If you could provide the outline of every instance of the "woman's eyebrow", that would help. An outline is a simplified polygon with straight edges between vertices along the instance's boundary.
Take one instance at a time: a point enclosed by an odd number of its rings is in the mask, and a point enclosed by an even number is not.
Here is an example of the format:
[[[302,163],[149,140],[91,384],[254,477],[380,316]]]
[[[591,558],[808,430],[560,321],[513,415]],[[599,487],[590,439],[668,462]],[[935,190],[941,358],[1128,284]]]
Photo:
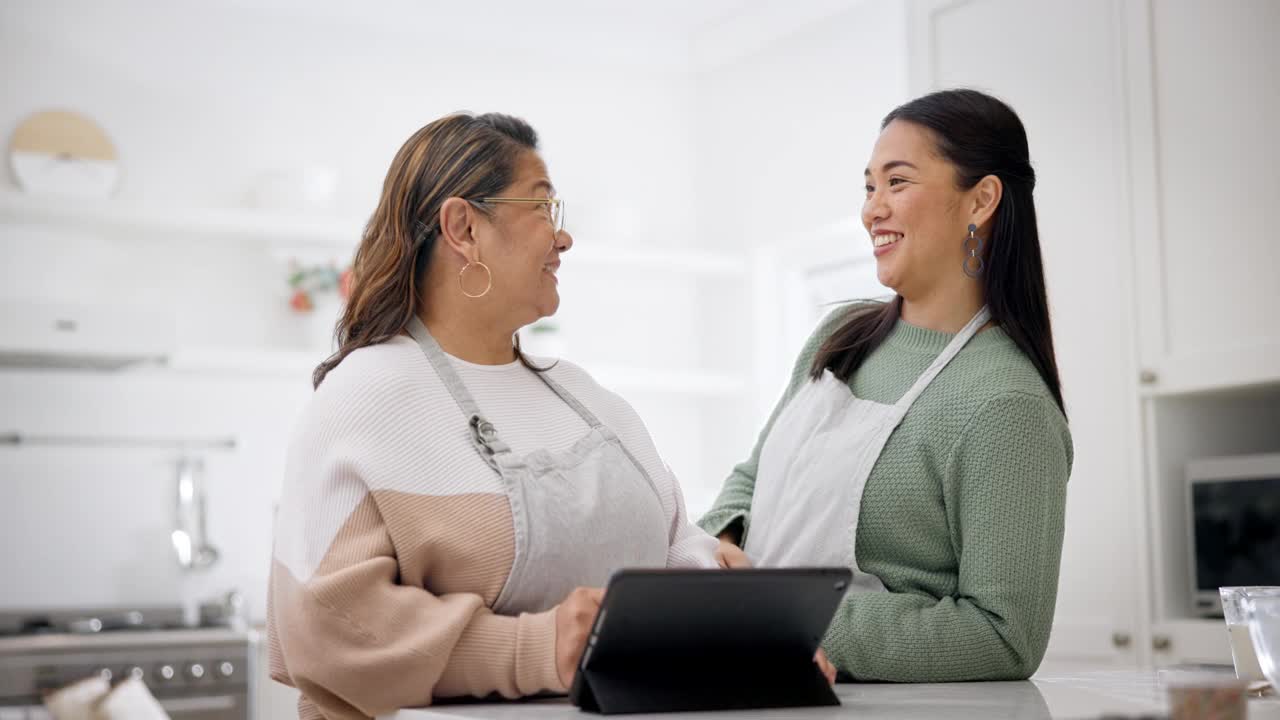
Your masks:
[[[920,168],[909,162],[901,160],[887,161],[881,168],[881,172],[887,172],[892,169],[899,167],[906,167],[917,170]],[[870,176],[871,172],[869,168],[863,171],[865,176]]]

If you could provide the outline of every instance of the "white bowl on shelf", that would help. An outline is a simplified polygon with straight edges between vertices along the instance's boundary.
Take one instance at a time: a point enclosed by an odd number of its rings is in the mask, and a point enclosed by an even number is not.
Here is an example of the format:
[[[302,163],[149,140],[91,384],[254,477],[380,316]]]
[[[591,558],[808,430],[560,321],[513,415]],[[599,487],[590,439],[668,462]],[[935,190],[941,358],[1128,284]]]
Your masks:
[[[251,185],[250,199],[254,207],[265,210],[304,211],[323,209],[331,204],[337,189],[339,177],[336,170],[328,166],[314,165],[296,168],[273,170],[260,174]]]

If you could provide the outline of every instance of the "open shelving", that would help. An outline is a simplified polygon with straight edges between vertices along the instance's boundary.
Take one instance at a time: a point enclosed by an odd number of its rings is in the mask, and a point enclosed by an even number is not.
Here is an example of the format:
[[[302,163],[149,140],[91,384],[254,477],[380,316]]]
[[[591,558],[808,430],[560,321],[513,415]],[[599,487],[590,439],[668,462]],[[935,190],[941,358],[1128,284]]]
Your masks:
[[[309,380],[311,371],[323,358],[323,353],[316,351],[278,350],[242,350],[214,347],[202,348],[186,348],[172,354],[165,363],[139,368],[143,372],[169,372],[224,376],[295,377]],[[647,392],[705,397],[734,397],[746,391],[746,380],[735,375],[695,370],[659,369],[620,365],[592,363],[587,369],[596,380],[606,387],[620,391]]]
[[[33,227],[61,232],[136,239],[161,237],[179,242],[226,242],[244,246],[263,245],[276,255],[349,253],[354,250],[365,220],[354,215],[294,212],[247,208],[199,208],[139,204],[121,200],[100,200],[33,196],[11,190],[0,190],[0,224]],[[711,281],[747,284],[752,275],[749,260],[733,254],[648,246],[624,246],[582,242],[575,245],[565,259],[566,272],[579,273],[658,273],[678,276],[689,282]],[[248,377],[306,377],[323,356],[321,351],[287,347],[273,349],[251,346],[183,347],[171,351],[167,362],[149,366],[144,371]],[[653,368],[594,362],[589,369],[603,385],[623,391],[639,391],[712,398],[737,396],[747,388],[743,377],[695,368]]]
[[[139,205],[121,201],[38,197],[9,190],[0,192],[0,222],[115,234],[163,235],[194,240],[232,240],[263,243],[285,251],[354,251],[366,219],[352,214],[307,213],[245,208],[190,208]],[[748,263],[738,256],[693,250],[580,243],[571,250],[567,261],[577,265],[663,271],[718,277],[747,277]]]

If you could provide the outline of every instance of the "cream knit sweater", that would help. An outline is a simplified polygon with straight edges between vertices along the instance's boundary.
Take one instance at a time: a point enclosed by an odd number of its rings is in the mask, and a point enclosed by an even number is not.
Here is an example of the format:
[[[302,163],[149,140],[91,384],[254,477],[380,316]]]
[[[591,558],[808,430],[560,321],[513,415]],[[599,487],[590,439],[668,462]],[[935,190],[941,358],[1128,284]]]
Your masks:
[[[429,705],[435,697],[500,695],[511,697],[564,689],[556,673],[554,610],[510,618],[490,610],[509,574],[514,557],[513,517],[500,479],[471,446],[467,421],[414,340],[401,337],[354,352],[332,371],[312,397],[292,438],[277,521],[268,612],[271,677],[300,689],[302,717],[362,718],[404,707]],[[518,363],[484,367],[449,358],[484,413],[517,455],[537,449],[564,450],[588,432],[588,425],[528,369]],[[599,385],[579,367],[562,360],[549,373],[611,428],[656,483],[669,527],[668,566],[714,567],[716,540],[689,522],[678,484],[660,457],[642,421],[628,403]]]

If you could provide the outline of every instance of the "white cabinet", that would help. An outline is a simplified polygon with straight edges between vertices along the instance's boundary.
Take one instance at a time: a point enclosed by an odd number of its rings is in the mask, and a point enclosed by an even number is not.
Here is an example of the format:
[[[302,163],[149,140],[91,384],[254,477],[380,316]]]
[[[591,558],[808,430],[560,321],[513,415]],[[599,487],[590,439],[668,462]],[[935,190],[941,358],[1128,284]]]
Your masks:
[[[1280,199],[1280,144],[1275,136],[1280,107],[1280,48],[1274,41],[1280,30],[1280,5],[1270,0],[1233,0],[1213,4],[1173,0],[1129,3],[1131,110],[1131,141],[1134,150],[1133,183],[1144,203],[1135,216],[1137,303],[1140,320],[1141,358],[1146,385],[1160,393],[1206,390],[1280,381],[1280,243],[1276,242],[1275,210]]]
[[[1135,267],[1134,302],[1137,311],[1147,510],[1152,661],[1156,664],[1230,661],[1229,647],[1220,620],[1197,618],[1192,608],[1186,462],[1199,458],[1280,450],[1280,283],[1275,282],[1280,258],[1273,236],[1273,209],[1280,196],[1280,148],[1274,137],[1275,116],[1280,110],[1280,84],[1275,80],[1280,54],[1272,39],[1280,29],[1280,6],[1264,0],[1234,0],[1210,5],[1181,1],[1125,3],[1125,45]]]

